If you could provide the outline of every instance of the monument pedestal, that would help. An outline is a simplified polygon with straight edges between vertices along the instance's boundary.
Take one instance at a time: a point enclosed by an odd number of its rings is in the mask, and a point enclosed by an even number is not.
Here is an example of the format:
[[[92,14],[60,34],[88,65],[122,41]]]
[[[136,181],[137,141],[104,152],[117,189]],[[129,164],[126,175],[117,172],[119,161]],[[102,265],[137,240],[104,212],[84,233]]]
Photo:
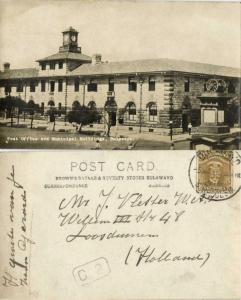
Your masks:
[[[230,130],[229,126],[225,125],[221,125],[209,126],[201,125],[201,127],[200,125],[196,134],[205,135],[211,135],[215,134],[216,135],[221,134],[225,134],[230,132]]]
[[[210,91],[203,94],[199,97],[200,101],[201,113],[201,125],[198,127],[196,132],[192,134],[191,141],[191,149],[196,150],[202,149],[205,150],[228,149],[232,150],[238,148],[238,139],[230,133],[230,128],[225,122],[225,112],[227,108],[227,101],[231,98],[226,94],[224,93],[225,89],[224,90],[225,83],[221,82],[220,84],[219,80],[211,79],[209,84],[210,88]],[[215,91],[211,90],[216,87]],[[222,88],[222,92],[220,92],[220,88]]]

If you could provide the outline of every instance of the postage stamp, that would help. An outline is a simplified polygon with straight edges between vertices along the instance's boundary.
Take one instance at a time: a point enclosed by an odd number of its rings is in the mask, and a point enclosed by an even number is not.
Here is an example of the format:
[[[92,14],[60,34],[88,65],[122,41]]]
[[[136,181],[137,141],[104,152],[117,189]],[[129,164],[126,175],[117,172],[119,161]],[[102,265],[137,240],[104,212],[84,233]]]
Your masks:
[[[228,151],[222,150],[224,151],[197,151],[197,181],[196,188],[198,193],[216,193],[220,194],[225,193],[233,193],[233,151]]]
[[[78,266],[73,269],[73,275],[77,283],[78,282],[81,286],[87,285],[106,276],[111,272],[110,267],[106,258],[102,257],[99,258],[82,265]]]

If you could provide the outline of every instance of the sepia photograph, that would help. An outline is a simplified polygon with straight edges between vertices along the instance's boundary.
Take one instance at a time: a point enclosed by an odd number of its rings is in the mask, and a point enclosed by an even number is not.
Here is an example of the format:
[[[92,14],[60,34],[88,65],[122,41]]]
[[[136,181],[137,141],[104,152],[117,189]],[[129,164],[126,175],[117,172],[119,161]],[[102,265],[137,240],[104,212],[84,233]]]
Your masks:
[[[240,225],[241,157],[241,50],[241,3],[232,1],[89,0],[0,0],[0,250],[0,300],[241,300],[241,229]]]
[[[165,150],[233,150],[240,148],[240,4],[233,2],[190,2],[128,1],[14,1],[0,0],[0,65],[0,149],[52,149]]]

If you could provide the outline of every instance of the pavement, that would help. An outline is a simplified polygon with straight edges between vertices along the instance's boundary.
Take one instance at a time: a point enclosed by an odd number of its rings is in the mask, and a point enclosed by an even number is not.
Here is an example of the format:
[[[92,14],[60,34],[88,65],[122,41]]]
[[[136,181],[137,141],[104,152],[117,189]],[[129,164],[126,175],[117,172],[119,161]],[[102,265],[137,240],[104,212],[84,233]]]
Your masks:
[[[151,133],[147,131],[147,128],[143,127],[141,132],[139,132],[139,127],[132,126],[134,130],[130,131],[128,126],[124,126],[118,125],[119,126],[111,127],[110,136],[115,137],[122,137],[129,138],[134,141],[141,140],[161,142],[170,144],[172,143],[186,141],[190,138],[190,135],[187,133],[176,134],[172,136],[172,141],[168,133],[168,129],[164,134],[156,129]],[[82,131],[88,135],[99,136],[103,136],[106,131],[106,124],[93,124],[95,125],[90,125],[82,127]],[[55,126],[55,131],[57,132],[76,133],[76,128],[74,125],[67,122],[60,121],[56,121]],[[33,129],[53,131],[53,122],[48,122],[47,120],[42,119],[38,120],[33,120]],[[20,119],[17,125],[17,119],[13,118],[13,127],[30,128],[31,120],[29,119],[24,120]],[[0,125],[10,127],[11,125],[11,119],[0,119]],[[241,129],[237,127],[238,128],[231,128],[230,132],[235,133],[239,132],[241,135]]]

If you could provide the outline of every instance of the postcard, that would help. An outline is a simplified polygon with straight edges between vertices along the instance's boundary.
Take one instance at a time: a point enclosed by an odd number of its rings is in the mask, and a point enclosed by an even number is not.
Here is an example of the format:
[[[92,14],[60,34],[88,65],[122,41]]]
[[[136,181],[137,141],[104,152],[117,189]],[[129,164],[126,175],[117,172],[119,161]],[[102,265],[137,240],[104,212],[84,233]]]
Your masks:
[[[241,246],[240,233],[241,165],[240,84],[241,80],[240,57],[240,3],[230,2],[118,1],[16,0],[0,0],[0,222],[0,299],[50,300],[238,300],[241,296],[240,284]]]
[[[152,151],[78,151],[67,152],[46,152],[0,153],[1,170],[0,177],[0,275],[1,279],[0,294],[1,299],[77,300],[126,299],[240,299],[240,225],[241,151],[157,151],[154,156]]]
[[[240,3],[236,2],[126,1],[72,1],[44,0],[40,1],[14,0],[8,1],[0,0],[0,69],[0,149],[84,149],[123,150],[127,149],[146,150],[236,150],[240,148],[240,23]]]

